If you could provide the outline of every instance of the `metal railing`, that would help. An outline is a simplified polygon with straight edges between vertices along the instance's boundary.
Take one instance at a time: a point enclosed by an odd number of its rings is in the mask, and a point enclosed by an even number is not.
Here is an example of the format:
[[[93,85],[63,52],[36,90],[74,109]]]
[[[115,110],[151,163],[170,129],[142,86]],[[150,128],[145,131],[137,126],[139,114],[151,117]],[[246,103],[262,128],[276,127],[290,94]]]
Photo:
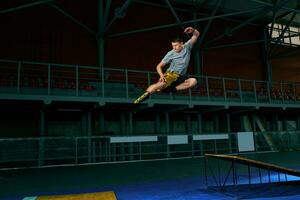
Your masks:
[[[113,162],[136,161],[155,159],[164,159],[188,157],[202,156],[206,153],[227,154],[234,154],[238,153],[238,139],[236,133],[223,133],[228,135],[228,139],[193,140],[193,135],[187,135],[189,141],[185,144],[168,144],[167,139],[168,135],[155,135],[159,139],[156,141],[140,142],[125,142],[115,143],[111,142],[111,136],[72,137],[54,137],[32,138],[12,138],[0,139],[0,169],[6,168],[27,167],[36,167],[58,165],[74,165],[90,163],[104,163]],[[279,132],[254,132],[254,143],[256,152],[275,151],[291,151],[300,149],[300,131],[283,131]]]
[[[74,97],[94,97],[106,99],[118,98],[127,99],[133,99],[137,97],[146,89],[148,85],[157,81],[158,79],[157,73],[148,71],[143,71],[124,69],[101,68],[97,67],[73,65],[53,64],[47,63],[0,60],[0,93],[4,94],[27,95],[38,95],[51,98],[51,96]],[[192,89],[175,93],[166,93],[152,94],[151,100],[174,100],[188,102],[204,101],[215,102],[259,103],[278,104],[298,104],[300,101],[300,84],[295,82],[276,81],[272,82],[230,78],[206,76],[195,76],[198,81],[198,86]]]

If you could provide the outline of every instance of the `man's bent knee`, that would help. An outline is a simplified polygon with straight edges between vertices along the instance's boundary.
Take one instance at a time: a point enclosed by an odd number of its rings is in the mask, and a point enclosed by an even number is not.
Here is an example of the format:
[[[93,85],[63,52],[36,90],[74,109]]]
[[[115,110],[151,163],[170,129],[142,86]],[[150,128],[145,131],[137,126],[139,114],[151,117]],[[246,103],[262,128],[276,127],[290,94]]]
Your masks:
[[[190,81],[190,87],[193,87],[197,85],[197,79],[193,78],[191,78]]]

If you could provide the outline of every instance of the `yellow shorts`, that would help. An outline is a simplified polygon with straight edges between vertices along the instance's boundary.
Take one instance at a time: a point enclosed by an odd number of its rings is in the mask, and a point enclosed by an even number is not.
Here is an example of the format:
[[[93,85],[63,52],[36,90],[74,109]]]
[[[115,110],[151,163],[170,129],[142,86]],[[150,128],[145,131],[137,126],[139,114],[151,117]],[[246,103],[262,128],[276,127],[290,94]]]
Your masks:
[[[178,74],[180,73],[174,72],[166,72],[165,77],[166,87],[170,86],[171,84],[177,80],[180,75]]]

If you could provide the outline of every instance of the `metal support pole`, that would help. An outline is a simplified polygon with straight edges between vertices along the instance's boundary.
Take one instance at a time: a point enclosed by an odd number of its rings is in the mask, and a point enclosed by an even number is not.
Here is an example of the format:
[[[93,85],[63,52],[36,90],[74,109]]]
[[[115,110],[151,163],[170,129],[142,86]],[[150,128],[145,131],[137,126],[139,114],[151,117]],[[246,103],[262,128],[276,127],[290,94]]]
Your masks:
[[[160,134],[161,133],[161,129],[160,116],[158,113],[155,113],[155,130],[156,134]]]
[[[256,128],[255,116],[253,114],[251,115],[252,123],[252,128],[253,132],[256,132],[257,131]]]
[[[226,125],[227,131],[229,134],[231,131],[231,120],[230,115],[228,112],[226,115],[226,123],[227,127]]]
[[[198,129],[198,131],[201,135],[202,131],[202,115],[203,114],[199,113],[197,115]]]
[[[89,111],[85,114],[86,120],[86,130],[88,138],[88,162],[90,163],[92,160],[92,137],[91,139],[92,135],[92,116],[91,111]]]
[[[99,130],[102,135],[105,131],[105,117],[103,112],[100,112],[99,117]]]
[[[103,0],[98,0],[98,36],[97,40],[98,50],[98,61],[99,67],[104,67],[105,47],[105,41],[104,37],[105,29],[105,15],[104,11]]]
[[[269,46],[268,39],[269,41],[268,36],[267,29],[265,28],[263,28],[263,39],[264,37],[263,49],[262,54],[263,52],[263,65],[265,69],[264,72],[265,70],[265,80],[269,82],[273,81],[272,80],[272,65],[269,59],[269,48],[268,44]],[[268,86],[269,88],[269,85]]]
[[[76,67],[76,96],[79,96],[79,68],[77,64]]]
[[[128,114],[128,134],[132,135],[133,133],[133,114],[134,113],[130,112]]]
[[[125,113],[121,113],[120,116],[120,134],[123,135],[127,135],[126,126],[126,117]],[[124,143],[120,143],[121,157],[122,161],[126,160],[125,159],[125,149],[124,145],[125,145]]]
[[[194,65],[195,67],[194,71],[197,76],[200,76],[202,74],[203,70],[203,61],[202,63],[203,55],[203,49],[199,50],[199,48],[193,48],[192,54],[193,54],[194,61]],[[197,13],[195,12],[193,12],[193,19],[197,19]],[[193,24],[196,29],[198,29],[198,26],[196,22]]]
[[[287,130],[288,128],[287,119],[286,114],[283,116],[283,131],[289,131]]]
[[[21,82],[21,62],[18,62],[17,73],[17,94],[20,94],[20,90],[21,84],[20,86]]]
[[[52,65],[48,64],[47,69],[47,74],[48,72],[47,79],[48,84],[47,87],[47,94],[50,95],[51,94],[50,89],[51,91],[51,66]]]
[[[277,113],[274,115],[275,119],[275,124],[276,122],[275,127],[276,130],[274,131],[281,131],[282,130],[281,125],[281,121],[280,121]]]
[[[125,69],[125,79],[126,93],[126,97],[128,100],[129,96],[129,89],[128,76],[128,71],[129,70]]]
[[[249,185],[251,185],[251,177],[250,166],[248,164],[248,173]]]
[[[223,91],[224,101],[227,101],[227,96],[226,83],[224,76],[222,79]]]
[[[220,131],[219,120],[219,115],[216,115],[214,118],[215,131],[214,129],[215,132],[219,132]]]
[[[186,133],[188,134],[192,134],[192,129],[191,120],[191,116],[189,115],[185,115],[186,125]]]
[[[207,161],[208,163],[207,159],[209,158],[205,157],[204,156],[204,160],[205,164],[204,162],[205,168],[205,179],[206,187],[208,187],[208,180],[207,167]]]
[[[39,150],[38,165],[39,167],[43,165],[44,161],[44,152],[45,148],[44,144],[45,128],[45,111],[42,109],[40,112],[40,126],[39,137],[40,135],[39,144]]]
[[[134,113],[130,112],[128,114],[128,134],[131,135],[133,134],[133,114]],[[133,160],[134,159],[134,155],[132,154],[134,154],[133,145],[134,145],[133,143],[129,143],[128,145],[129,151],[129,160]]]
[[[269,38],[272,38],[273,30],[276,18],[276,16],[277,10],[273,9],[273,14],[272,25],[271,23]],[[278,4],[279,0],[276,0],[276,3],[274,4]]]
[[[261,168],[258,168],[259,172],[260,182],[262,185],[262,179],[261,172]]]
[[[205,77],[205,81],[206,85],[207,96],[208,100],[210,100],[210,96],[209,85],[208,77]]]
[[[169,114],[167,111],[165,114],[165,118],[166,132],[168,135],[170,132],[170,125],[169,118]]]
[[[300,116],[298,114],[297,116],[297,120],[296,118],[297,125],[297,129],[299,132],[300,128]]]

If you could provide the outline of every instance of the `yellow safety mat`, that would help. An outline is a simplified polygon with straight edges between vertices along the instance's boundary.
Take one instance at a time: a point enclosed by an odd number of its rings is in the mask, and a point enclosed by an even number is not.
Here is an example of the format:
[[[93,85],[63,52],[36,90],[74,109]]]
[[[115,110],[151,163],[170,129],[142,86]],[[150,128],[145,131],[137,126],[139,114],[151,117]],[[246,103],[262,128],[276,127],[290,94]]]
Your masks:
[[[110,191],[106,192],[99,192],[93,193],[75,194],[62,195],[46,196],[40,196],[33,198],[36,200],[117,200],[117,199],[114,192]],[[24,199],[29,199],[28,197]]]

